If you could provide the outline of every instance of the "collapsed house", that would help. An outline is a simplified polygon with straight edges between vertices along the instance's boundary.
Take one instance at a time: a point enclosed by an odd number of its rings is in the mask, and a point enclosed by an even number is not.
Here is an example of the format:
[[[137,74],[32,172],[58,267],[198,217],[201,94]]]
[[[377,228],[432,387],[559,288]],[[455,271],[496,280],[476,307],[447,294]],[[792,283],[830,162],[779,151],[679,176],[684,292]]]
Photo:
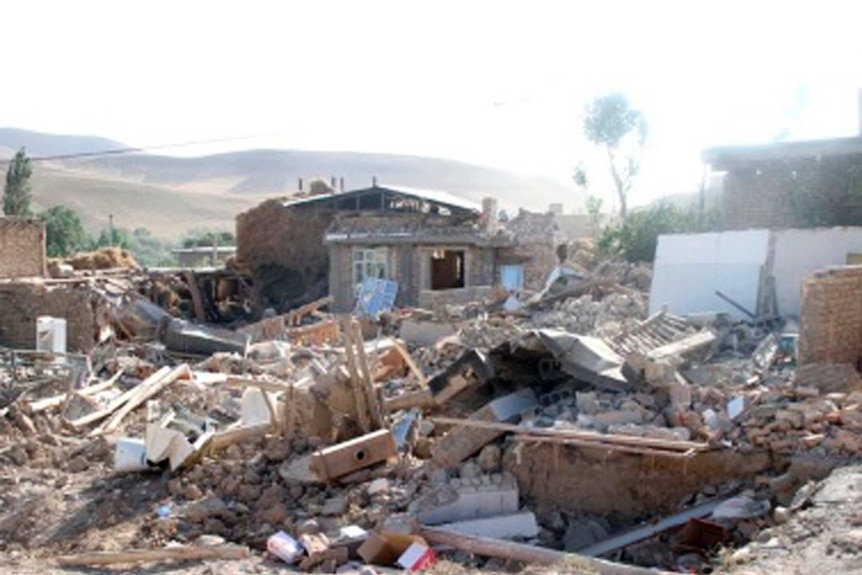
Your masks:
[[[464,303],[488,297],[494,285],[503,284],[510,290],[539,290],[556,263],[555,247],[559,240],[551,215],[522,212],[505,224],[497,219],[497,202],[487,198],[481,207],[442,192],[379,185],[336,194],[324,194],[291,201],[268,201],[237,217],[238,261],[252,272],[259,295],[270,305],[280,309],[288,301],[321,297],[325,290],[334,297],[333,310],[342,312],[353,309],[358,287],[367,278],[392,280],[398,283],[397,305],[431,307],[434,301]]]

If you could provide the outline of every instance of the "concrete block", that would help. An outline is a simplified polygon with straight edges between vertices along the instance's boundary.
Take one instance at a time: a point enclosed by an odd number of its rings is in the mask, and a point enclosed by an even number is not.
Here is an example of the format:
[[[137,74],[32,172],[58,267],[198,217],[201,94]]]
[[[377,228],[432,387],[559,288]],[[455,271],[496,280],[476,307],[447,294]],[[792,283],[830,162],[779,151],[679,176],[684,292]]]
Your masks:
[[[430,525],[462,521],[479,518],[483,518],[516,513],[519,508],[519,492],[517,483],[512,475],[504,474],[501,482],[497,485],[492,481],[488,483],[479,481],[479,487],[472,484],[466,485],[461,485],[455,489],[456,498],[440,505],[433,505],[433,499],[418,501],[416,516],[420,522]],[[452,489],[448,485],[445,489]]]
[[[472,536],[486,537],[496,539],[512,539],[516,537],[533,538],[539,534],[539,527],[533,512],[522,512],[514,514],[456,522],[443,525],[442,529]]]

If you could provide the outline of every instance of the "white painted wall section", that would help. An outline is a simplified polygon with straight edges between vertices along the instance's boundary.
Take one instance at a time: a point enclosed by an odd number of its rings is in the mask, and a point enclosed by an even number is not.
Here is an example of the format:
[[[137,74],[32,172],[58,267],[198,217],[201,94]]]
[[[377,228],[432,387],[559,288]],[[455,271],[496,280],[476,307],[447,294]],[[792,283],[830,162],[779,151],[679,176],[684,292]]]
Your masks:
[[[770,232],[765,229],[733,232],[665,235],[659,237],[650,296],[650,314],[658,311],[666,304],[669,312],[681,315],[700,312],[725,312],[736,318],[746,319],[744,314],[714,294],[719,290],[752,312],[756,312],[761,272],[767,260]]]
[[[846,265],[848,253],[862,253],[862,227],[799,229],[773,232],[775,236],[775,251],[773,268],[779,314],[798,317],[800,306],[802,281],[817,272],[829,267]]]

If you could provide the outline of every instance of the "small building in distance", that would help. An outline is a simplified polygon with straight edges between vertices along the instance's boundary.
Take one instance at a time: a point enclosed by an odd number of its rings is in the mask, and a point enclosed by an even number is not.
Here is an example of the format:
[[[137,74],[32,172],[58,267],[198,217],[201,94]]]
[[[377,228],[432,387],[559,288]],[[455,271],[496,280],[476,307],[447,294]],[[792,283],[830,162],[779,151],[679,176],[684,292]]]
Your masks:
[[[237,250],[235,246],[204,246],[200,247],[178,248],[171,250],[171,252],[180,267],[215,267],[225,263],[229,259],[235,255]]]

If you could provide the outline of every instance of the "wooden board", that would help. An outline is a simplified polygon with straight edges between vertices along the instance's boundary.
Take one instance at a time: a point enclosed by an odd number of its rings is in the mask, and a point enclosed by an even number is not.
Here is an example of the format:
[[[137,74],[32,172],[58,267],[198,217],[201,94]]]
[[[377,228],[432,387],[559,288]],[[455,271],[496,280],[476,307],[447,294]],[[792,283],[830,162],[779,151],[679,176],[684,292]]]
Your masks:
[[[249,547],[233,545],[221,545],[223,546],[199,547],[188,546],[146,550],[134,550],[111,552],[95,552],[69,556],[62,556],[57,558],[57,564],[69,566],[85,566],[153,562],[171,560],[181,561],[190,560],[235,559],[249,558],[250,552]]]
[[[385,461],[391,457],[397,457],[397,449],[395,440],[390,431],[385,428],[318,451],[312,455],[311,464],[312,470],[323,480],[332,480],[378,463]]]

